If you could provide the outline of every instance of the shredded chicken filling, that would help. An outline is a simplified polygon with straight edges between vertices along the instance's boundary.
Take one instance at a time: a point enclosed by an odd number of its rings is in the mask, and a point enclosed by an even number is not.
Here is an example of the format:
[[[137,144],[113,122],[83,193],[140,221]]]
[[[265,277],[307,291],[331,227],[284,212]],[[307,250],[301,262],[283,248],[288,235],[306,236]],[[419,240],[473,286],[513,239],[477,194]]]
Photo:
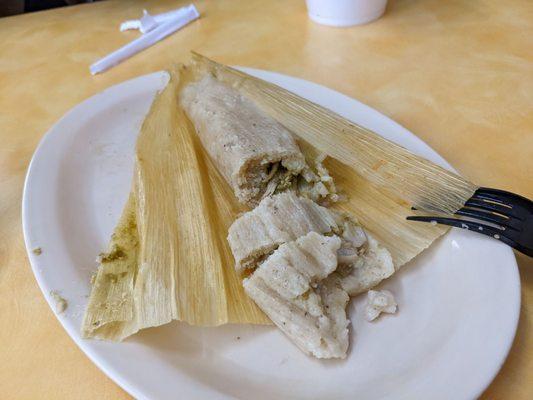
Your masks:
[[[306,165],[301,171],[289,170],[279,162],[275,162],[270,164],[264,168],[260,185],[264,190],[260,198],[270,197],[281,192],[289,190],[293,191],[299,196],[310,199],[322,205],[328,205],[339,200],[333,180],[324,166],[320,163],[316,163],[313,169]]]

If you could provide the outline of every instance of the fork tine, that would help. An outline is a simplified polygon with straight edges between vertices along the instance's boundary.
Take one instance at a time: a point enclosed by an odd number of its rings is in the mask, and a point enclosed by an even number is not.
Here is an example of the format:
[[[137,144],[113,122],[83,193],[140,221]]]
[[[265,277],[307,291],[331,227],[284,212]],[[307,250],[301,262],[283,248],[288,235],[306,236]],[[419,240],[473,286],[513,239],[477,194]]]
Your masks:
[[[476,197],[489,199],[513,206],[518,203],[524,205],[528,205],[530,208],[533,204],[532,201],[524,197],[517,194],[502,190],[483,187],[479,187],[476,191],[472,197]]]
[[[496,214],[492,212],[478,209],[462,208],[455,213],[456,215],[460,215],[478,219],[484,221],[489,222],[500,225],[506,229],[512,229],[517,231],[521,231],[521,222],[513,217],[509,217]]]
[[[466,229],[492,237],[505,243],[517,250],[533,258],[533,201],[519,195],[502,190],[480,187],[469,200],[465,202],[464,206],[453,214],[460,216],[464,216],[489,223],[489,225],[475,221],[450,217],[430,216],[408,216],[406,220],[441,224]],[[438,210],[428,211],[440,214]],[[418,211],[413,206],[411,210]]]
[[[497,212],[501,214],[506,215],[512,214],[512,209],[508,206],[502,204],[498,204],[486,201],[482,199],[471,198],[465,202],[465,206],[478,208],[483,210]]]
[[[525,220],[533,211],[533,201],[517,194],[501,190],[481,187],[475,192],[471,199],[474,200],[487,200],[492,202],[496,202],[505,206],[509,207],[505,215],[512,215],[521,220]]]
[[[509,201],[505,200],[501,198],[497,195],[476,191],[472,197],[474,199],[490,200],[491,201],[496,202],[510,206]]]
[[[407,220],[433,223],[434,220],[436,223],[469,230],[492,237],[505,243],[513,247],[517,247],[518,245],[515,241],[506,236],[502,230],[491,226],[470,221],[463,220],[452,218],[444,217],[422,216],[407,216]]]
[[[478,223],[470,221],[463,220],[455,218],[446,217],[426,216],[410,216],[406,217],[406,220],[435,223],[442,224],[465,229],[468,229],[491,236],[502,234],[502,230],[492,226]]]

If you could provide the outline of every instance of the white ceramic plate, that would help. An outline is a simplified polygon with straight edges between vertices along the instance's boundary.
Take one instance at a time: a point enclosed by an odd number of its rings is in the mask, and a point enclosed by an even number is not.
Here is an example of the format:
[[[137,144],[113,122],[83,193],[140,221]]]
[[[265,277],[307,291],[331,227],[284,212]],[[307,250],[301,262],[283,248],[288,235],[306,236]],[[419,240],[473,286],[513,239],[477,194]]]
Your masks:
[[[497,241],[465,231],[453,230],[382,286],[394,292],[400,311],[394,316],[386,315],[373,324],[362,319],[363,298],[353,300],[350,310],[353,326],[351,352],[345,361],[318,361],[303,355],[276,328],[233,325],[216,328],[197,328],[176,322],[163,327],[146,330],[120,344],[81,340],[79,328],[90,287],[89,282],[97,254],[104,249],[128,194],[132,173],[134,144],[141,124],[156,91],[164,86],[167,77],[162,72],[133,79],[108,89],[76,106],[46,134],[34,155],[25,183],[23,205],[23,225],[26,245],[35,276],[51,307],[56,306],[49,292],[56,291],[68,301],[68,310],[57,317],[76,343],[105,373],[138,399],[223,399],[227,398],[258,399],[473,399],[486,388],[501,366],[512,344],[520,309],[520,282],[512,250]],[[451,168],[440,156],[410,132],[376,111],[348,97],[316,84],[269,72],[246,69],[250,73],[280,85],[324,106],[445,167]],[[30,250],[42,247],[42,254],[37,256]]]

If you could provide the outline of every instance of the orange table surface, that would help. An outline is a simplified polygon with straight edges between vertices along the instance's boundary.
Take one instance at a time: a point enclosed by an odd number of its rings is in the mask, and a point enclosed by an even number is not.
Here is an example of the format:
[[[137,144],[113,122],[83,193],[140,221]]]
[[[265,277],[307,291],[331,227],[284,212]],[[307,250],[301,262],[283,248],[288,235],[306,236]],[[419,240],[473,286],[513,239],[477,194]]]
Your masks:
[[[32,274],[24,248],[21,225],[21,201],[24,176],[34,150],[45,132],[74,105],[107,87],[133,77],[166,68],[173,62],[186,60],[192,48],[224,63],[272,70],[316,82],[349,95],[386,114],[419,136],[469,179],[481,185],[502,188],[533,198],[533,3],[529,0],[398,0],[390,2],[386,15],[372,24],[349,28],[330,28],[309,21],[303,0],[195,0],[202,18],[131,59],[101,75],[90,76],[88,65],[139,35],[135,32],[119,32],[118,27],[123,20],[139,17],[144,7],[156,14],[189,3],[181,1],[114,0],[0,19],[0,388],[0,399],[119,399],[130,397],[93,365],[66,334],[47,305]],[[533,335],[532,331],[533,259],[518,255],[522,286],[522,308],[518,331],[509,358],[481,399],[530,399],[533,395]]]

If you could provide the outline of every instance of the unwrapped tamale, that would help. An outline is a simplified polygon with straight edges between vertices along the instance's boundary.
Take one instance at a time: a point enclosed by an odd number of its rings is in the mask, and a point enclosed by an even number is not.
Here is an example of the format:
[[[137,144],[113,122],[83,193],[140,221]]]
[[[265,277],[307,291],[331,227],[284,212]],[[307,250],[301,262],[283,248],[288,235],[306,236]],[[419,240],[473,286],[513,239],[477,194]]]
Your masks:
[[[204,147],[215,162],[220,172],[232,186],[239,201],[252,206],[257,204],[267,189],[268,183],[284,170],[288,179],[299,174],[305,166],[305,159],[291,134],[278,122],[261,111],[249,100],[236,91],[208,75],[203,79],[184,88],[181,94],[181,103],[194,124],[198,135]]]
[[[345,358],[348,345],[348,322],[345,309],[349,298],[334,275],[330,275],[337,269],[337,252],[342,242],[337,236],[328,237],[312,232],[294,241],[283,244],[264,262],[260,265],[250,278],[245,279],[243,283],[246,292],[287,336],[303,351],[318,358]]]
[[[174,319],[196,325],[213,326],[225,323],[265,323],[269,320],[246,295],[239,275],[232,267],[231,249],[235,254],[237,271],[247,270],[246,291],[277,325],[294,310],[292,299],[289,303],[267,283],[261,268],[279,259],[274,255],[298,248],[290,245],[312,233],[341,243],[336,252],[336,269],[323,279],[308,279],[309,290],[301,296],[304,301],[296,311],[301,326],[307,326],[314,345],[300,347],[313,354],[343,355],[347,322],[344,310],[349,296],[371,288],[428,247],[446,228],[405,221],[412,205],[431,210],[454,211],[470,197],[475,185],[321,107],[269,83],[196,55],[192,63],[171,72],[171,84],[157,96],[145,121],[137,146],[136,170],[132,194],[97,273],[83,325],[83,336],[119,340],[143,328],[160,325]],[[333,179],[348,199],[328,210],[302,197],[327,205],[338,200]],[[288,196],[295,196],[292,212],[287,204],[276,218],[275,199],[291,200]],[[327,337],[337,341],[325,350],[320,339]],[[307,308],[320,303],[310,323]],[[230,236],[231,250],[225,239],[227,231],[237,218]],[[247,215],[242,204],[258,208]],[[131,250],[125,243],[139,242]],[[320,320],[326,325],[308,325]],[[307,281],[298,280],[304,290]],[[246,226],[254,221],[264,225]]]
[[[236,196],[242,203],[254,208],[264,196],[293,187],[315,200],[329,199],[335,201],[334,188],[329,182],[327,172],[319,161],[312,169],[308,164],[293,136],[285,127],[262,111],[250,100],[231,87],[218,81],[210,75],[205,75],[201,80],[185,85],[180,94],[180,102],[191,120],[204,147],[215,163],[219,171],[232,187]]]
[[[343,288],[351,295],[355,295],[375,286],[384,279],[389,277],[396,271],[390,252],[360,226],[354,218],[347,214],[323,207],[308,199],[297,196],[294,192],[285,192],[263,199],[255,209],[244,214],[235,221],[229,229],[228,240],[236,261],[236,269],[240,274],[246,269],[253,269],[270,255],[279,245],[295,240],[312,232],[331,236],[336,235],[340,237],[342,245],[339,249],[339,271]]]
[[[243,215],[235,221],[229,229],[228,238],[233,254],[236,260],[236,269],[240,272],[247,268],[255,266],[257,261],[277,248],[280,244],[294,240],[310,232],[327,233],[337,228],[337,224],[333,215],[330,211],[307,199],[298,197],[292,192],[285,192],[266,198],[253,210]]]

